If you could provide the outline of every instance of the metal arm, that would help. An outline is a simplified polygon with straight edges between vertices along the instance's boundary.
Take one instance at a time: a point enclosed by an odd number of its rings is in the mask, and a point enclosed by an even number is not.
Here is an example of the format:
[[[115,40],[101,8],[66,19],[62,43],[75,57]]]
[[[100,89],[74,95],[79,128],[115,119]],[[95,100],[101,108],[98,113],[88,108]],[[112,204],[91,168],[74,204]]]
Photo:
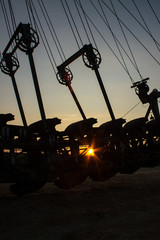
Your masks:
[[[60,65],[57,68],[59,73],[62,77],[64,70],[65,72],[65,67],[72,63],[74,61],[81,56],[83,57],[84,64],[88,67],[95,71],[96,76],[98,81],[104,98],[110,114],[112,121],[115,122],[115,118],[110,102],[103,84],[100,74],[98,70],[99,65],[101,62],[101,57],[98,51],[99,50],[94,49],[91,44],[87,45],[84,45],[83,48],[82,48],[69,58]],[[64,83],[65,85],[65,81],[64,79]]]

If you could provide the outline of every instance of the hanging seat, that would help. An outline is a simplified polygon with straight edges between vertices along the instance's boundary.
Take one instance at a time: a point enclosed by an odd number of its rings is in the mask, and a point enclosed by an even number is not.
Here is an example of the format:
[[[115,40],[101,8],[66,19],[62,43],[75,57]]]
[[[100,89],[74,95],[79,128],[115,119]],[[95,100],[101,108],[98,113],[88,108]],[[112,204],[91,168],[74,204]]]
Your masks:
[[[139,118],[132,120],[125,124],[124,129],[127,133],[131,133],[136,131],[140,131],[140,132],[145,128],[145,124],[147,120],[145,117],[140,117],[142,118]]]
[[[31,133],[34,133],[40,135],[44,135],[45,132],[43,120],[42,120],[35,122],[29,125],[28,128]],[[60,119],[56,117],[54,118],[46,119],[46,124],[49,132],[56,132],[55,126],[61,123],[61,119]]]
[[[26,135],[26,128],[22,126],[16,125],[12,125],[6,124],[10,121],[14,120],[14,115],[13,115],[10,113],[6,114],[0,114],[0,131],[1,139],[4,140],[10,140],[14,138],[14,136],[25,137]]]
[[[14,115],[13,115],[10,113],[6,114],[0,114],[0,126],[2,126],[6,125],[8,121],[10,121],[14,120]]]
[[[102,134],[111,134],[115,132],[116,132],[116,131],[121,129],[123,124],[127,121],[126,120],[122,118],[118,118],[120,119],[115,119],[115,124],[113,121],[109,121],[105,123],[103,123],[103,124],[99,126],[99,128]]]
[[[88,130],[91,130],[93,126],[93,124],[97,123],[97,119],[93,118],[88,118],[90,119],[85,119],[71,124],[65,129],[65,133],[67,133],[67,135],[75,137],[82,137],[90,131]]]

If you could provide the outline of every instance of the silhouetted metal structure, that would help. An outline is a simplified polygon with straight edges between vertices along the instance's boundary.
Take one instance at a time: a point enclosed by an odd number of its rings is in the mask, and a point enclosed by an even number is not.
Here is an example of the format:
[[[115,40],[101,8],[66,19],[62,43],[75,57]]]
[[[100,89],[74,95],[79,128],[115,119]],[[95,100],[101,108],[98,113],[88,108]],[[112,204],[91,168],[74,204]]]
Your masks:
[[[26,128],[27,124],[23,108],[20,97],[16,82],[15,77],[15,73],[18,69],[19,67],[19,63],[17,58],[10,53],[6,53],[7,54],[3,55],[3,58],[1,62],[1,69],[3,73],[8,74],[11,78],[14,90],[16,97],[20,112],[23,124]]]
[[[68,87],[83,119],[83,120],[70,124],[64,131],[60,132],[56,130],[56,125],[61,123],[61,120],[55,117],[51,119],[46,118],[33,57],[33,50],[38,46],[39,42],[38,34],[27,24],[20,23],[4,51],[1,63],[1,70],[6,74],[11,76],[12,81],[20,112],[22,118],[23,126],[8,125],[7,122],[14,119],[13,114],[0,114],[0,182],[14,182],[10,189],[16,194],[25,194],[36,190],[40,188],[48,181],[53,181],[58,187],[67,189],[75,186],[83,182],[88,176],[95,181],[104,181],[113,176],[118,172],[123,173],[132,173],[141,167],[148,166],[155,166],[159,164],[160,150],[160,128],[159,130],[160,118],[157,100],[160,96],[160,92],[155,89],[148,95],[149,88],[146,79],[136,83],[132,86],[143,103],[149,103],[149,107],[145,116],[131,121],[125,124],[125,120],[121,118],[116,119],[105,89],[98,69],[101,62],[101,57],[98,50],[94,49],[91,44],[86,45],[57,67],[58,71],[57,75],[58,81]],[[106,122],[98,127],[92,127],[98,120],[94,118],[87,118],[81,106],[71,85],[73,77],[72,72],[66,67],[81,56],[85,65],[95,71],[95,73],[111,118],[111,121]],[[25,117],[14,75],[20,65],[14,55],[17,49],[19,49],[28,55],[31,70],[38,103],[41,116],[41,120],[28,126]],[[153,119],[149,121],[149,117],[151,110],[153,114]],[[15,42],[14,48],[9,52],[10,47],[13,42]]]

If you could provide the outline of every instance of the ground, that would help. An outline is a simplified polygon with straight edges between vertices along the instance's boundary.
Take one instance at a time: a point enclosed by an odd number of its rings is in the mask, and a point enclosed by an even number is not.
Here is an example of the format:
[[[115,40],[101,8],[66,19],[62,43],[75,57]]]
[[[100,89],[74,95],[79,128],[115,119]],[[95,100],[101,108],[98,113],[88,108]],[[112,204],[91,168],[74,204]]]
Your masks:
[[[152,240],[160,240],[160,167],[155,168],[141,169],[133,174],[129,175],[118,174],[104,183],[94,182],[88,178],[84,183],[71,190],[63,190],[59,189],[51,183],[46,184],[42,189],[34,193],[22,197],[18,197],[9,192],[8,188],[9,184],[0,184],[0,239],[3,240],[91,240]]]

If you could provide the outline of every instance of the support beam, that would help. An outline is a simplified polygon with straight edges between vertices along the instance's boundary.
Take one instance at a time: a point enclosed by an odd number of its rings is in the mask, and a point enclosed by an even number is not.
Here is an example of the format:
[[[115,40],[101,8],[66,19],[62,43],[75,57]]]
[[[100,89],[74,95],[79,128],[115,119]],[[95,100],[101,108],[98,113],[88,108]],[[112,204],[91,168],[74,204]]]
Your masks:
[[[20,31],[22,27],[22,23],[20,23],[12,36],[5,49],[6,50],[4,50],[2,55],[5,56],[5,55],[11,46],[15,41],[16,37]],[[16,44],[16,45],[12,51],[12,56],[18,47],[18,44]]]
[[[85,120],[86,118],[85,114],[76,96],[72,88],[70,83],[68,83],[68,87],[73,98],[80,112],[83,119]]]
[[[44,109],[42,100],[39,86],[37,75],[35,66],[33,57],[32,52],[33,51],[28,51],[28,54],[27,52],[29,59],[29,61],[31,69],[33,80],[36,93],[38,103],[41,116],[45,128],[47,127],[46,124],[46,118]]]
[[[103,95],[105,100],[105,102],[108,108],[111,118],[113,122],[114,124],[115,122],[115,118],[111,105],[105,89],[104,86],[103,82],[102,81],[101,77],[99,73],[98,68],[95,68],[94,70],[98,81]]]
[[[85,44],[83,48],[82,48],[74,54],[60,65],[57,67],[58,71],[60,71],[70,64],[85,53],[86,51],[87,44],[86,46]]]
[[[27,124],[25,116],[22,105],[19,93],[16,82],[14,75],[13,73],[11,76],[13,86],[17,101],[19,108],[19,109],[21,116],[24,127],[27,127]]]

